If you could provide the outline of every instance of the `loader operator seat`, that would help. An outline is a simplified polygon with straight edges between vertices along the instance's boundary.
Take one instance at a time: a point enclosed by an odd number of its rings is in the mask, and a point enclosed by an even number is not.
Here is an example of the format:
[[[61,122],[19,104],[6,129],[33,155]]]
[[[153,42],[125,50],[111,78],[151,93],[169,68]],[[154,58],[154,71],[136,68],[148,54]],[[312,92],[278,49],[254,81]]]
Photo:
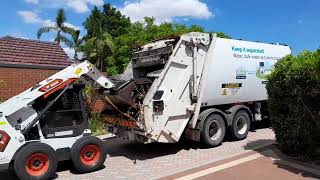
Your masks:
[[[86,109],[82,91],[84,87],[83,85],[74,85],[67,90],[49,110],[45,114],[40,121],[41,128],[43,133],[46,138],[53,138],[72,137],[77,136],[82,134],[84,130],[88,128],[88,123],[86,113]]]

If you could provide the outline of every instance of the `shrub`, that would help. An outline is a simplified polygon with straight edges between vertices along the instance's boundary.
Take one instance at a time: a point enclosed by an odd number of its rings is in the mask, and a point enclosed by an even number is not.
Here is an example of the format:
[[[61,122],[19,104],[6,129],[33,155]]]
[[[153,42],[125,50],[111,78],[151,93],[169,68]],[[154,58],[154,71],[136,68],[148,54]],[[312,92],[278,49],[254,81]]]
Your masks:
[[[283,152],[295,155],[299,155],[311,157],[319,154],[320,140],[320,49],[314,52],[304,51],[297,56],[290,55],[282,59],[275,65],[275,69],[269,77],[269,81],[267,85],[267,89],[269,97],[269,108],[272,125],[279,147]]]
[[[101,114],[92,113],[90,118],[89,119],[89,127],[95,136],[102,135],[106,133],[105,127],[105,123],[103,122],[103,118]]]
[[[101,135],[106,133],[104,120],[102,115],[93,111],[95,104],[96,100],[97,102],[98,96],[97,92],[93,87],[89,86],[86,86],[84,90],[84,95],[86,103],[87,110],[87,114],[89,118],[89,127],[94,135],[96,136]]]

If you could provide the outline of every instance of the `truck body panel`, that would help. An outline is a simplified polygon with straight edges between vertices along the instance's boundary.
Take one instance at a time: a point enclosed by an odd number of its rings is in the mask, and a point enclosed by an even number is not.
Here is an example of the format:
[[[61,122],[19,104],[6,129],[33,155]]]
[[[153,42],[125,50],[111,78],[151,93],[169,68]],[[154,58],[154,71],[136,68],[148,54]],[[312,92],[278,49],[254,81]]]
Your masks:
[[[290,48],[287,46],[237,40],[217,38],[215,46],[208,51],[207,58],[209,62],[208,76],[207,80],[204,84],[205,89],[203,99],[202,106],[210,106],[234,103],[248,102],[253,101],[263,101],[267,100],[267,94],[266,90],[267,76],[271,71],[276,62],[283,57],[290,54]]]

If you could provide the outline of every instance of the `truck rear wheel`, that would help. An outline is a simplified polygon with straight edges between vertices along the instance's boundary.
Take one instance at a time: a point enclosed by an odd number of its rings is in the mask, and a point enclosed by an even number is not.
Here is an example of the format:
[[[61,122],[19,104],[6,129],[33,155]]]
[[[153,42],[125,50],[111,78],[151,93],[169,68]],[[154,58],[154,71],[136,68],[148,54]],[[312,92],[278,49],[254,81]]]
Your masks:
[[[206,145],[210,147],[215,147],[219,145],[220,145],[224,138],[226,130],[226,128],[224,120],[222,116],[218,114],[212,114],[208,116],[204,122],[201,132],[201,141]]]
[[[231,127],[231,133],[234,138],[238,140],[241,140],[246,138],[250,129],[250,123],[251,121],[249,115],[246,111],[242,110],[240,110],[234,115]]]
[[[58,164],[57,159],[55,152],[53,148],[45,144],[39,143],[30,143],[22,148],[18,153],[15,158],[14,165],[14,169],[17,176],[21,179],[26,180],[24,179],[31,180],[40,180],[51,179],[55,173]]]
[[[85,173],[95,171],[102,167],[104,162],[106,158],[106,151],[103,144],[103,141],[95,137],[91,136],[85,136],[87,137],[83,137],[76,141],[76,143],[72,146],[71,151],[71,155],[73,163],[77,171],[81,173]]]

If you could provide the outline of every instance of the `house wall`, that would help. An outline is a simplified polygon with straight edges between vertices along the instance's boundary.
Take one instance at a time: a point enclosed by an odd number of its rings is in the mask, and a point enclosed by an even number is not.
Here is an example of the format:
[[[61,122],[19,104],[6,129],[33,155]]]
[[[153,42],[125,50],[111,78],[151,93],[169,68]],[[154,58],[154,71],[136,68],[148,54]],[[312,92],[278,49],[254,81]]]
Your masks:
[[[36,69],[24,68],[16,68],[0,67],[0,81],[3,81],[3,83],[0,83],[0,102],[9,99],[9,98],[18,94],[47,78],[59,71],[59,70]]]

